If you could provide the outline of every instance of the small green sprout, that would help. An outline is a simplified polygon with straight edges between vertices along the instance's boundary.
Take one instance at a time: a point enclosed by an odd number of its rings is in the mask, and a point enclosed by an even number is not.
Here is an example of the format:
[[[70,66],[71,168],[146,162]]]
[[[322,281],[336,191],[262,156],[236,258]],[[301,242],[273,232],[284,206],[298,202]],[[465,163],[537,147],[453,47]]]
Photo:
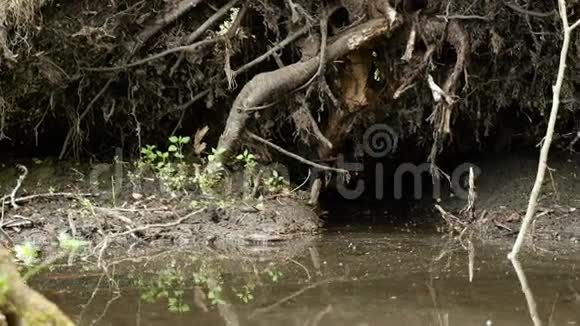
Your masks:
[[[168,149],[168,152],[171,152],[177,158],[181,160],[185,157],[183,154],[183,146],[191,141],[191,138],[186,136],[187,137],[177,136],[173,136],[168,139],[171,143],[171,144]]]
[[[272,176],[267,179],[266,180],[266,184],[271,192],[277,192],[283,189],[283,186],[287,184],[286,180],[280,175],[278,171],[274,170],[272,172]]]
[[[255,167],[257,163],[255,159],[255,156],[252,154],[246,149],[243,153],[238,155],[236,158],[238,160],[244,162],[244,167],[248,169],[251,169]]]

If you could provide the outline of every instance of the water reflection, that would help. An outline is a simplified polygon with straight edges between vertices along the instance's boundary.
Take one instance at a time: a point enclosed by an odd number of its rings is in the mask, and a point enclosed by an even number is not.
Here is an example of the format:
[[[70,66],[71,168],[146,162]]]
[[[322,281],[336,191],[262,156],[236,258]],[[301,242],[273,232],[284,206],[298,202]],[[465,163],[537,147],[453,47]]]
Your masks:
[[[469,256],[465,251],[457,250],[432,265],[445,243],[438,235],[414,235],[363,230],[346,232],[342,231],[322,236],[314,243],[299,250],[267,259],[213,255],[193,255],[182,250],[180,254],[162,255],[150,260],[118,263],[104,276],[97,271],[56,270],[35,279],[33,285],[40,289],[83,325],[242,325],[333,325],[439,325],[542,325],[542,319],[550,325],[580,325],[580,295],[574,290],[580,286],[575,266],[580,262],[580,257],[561,257],[555,262],[552,257],[533,256],[526,263],[526,276],[518,261],[511,262],[505,259],[505,248],[495,248],[488,245],[478,245],[474,268],[475,277],[471,283],[468,268]],[[535,297],[529,289],[533,284]]]
[[[542,326],[542,323],[538,313],[537,306],[534,296],[529,285],[524,271],[518,259],[514,258],[515,259],[511,259],[514,269],[517,275],[519,281],[521,285],[522,290],[525,296],[531,318],[533,322],[534,326]]]

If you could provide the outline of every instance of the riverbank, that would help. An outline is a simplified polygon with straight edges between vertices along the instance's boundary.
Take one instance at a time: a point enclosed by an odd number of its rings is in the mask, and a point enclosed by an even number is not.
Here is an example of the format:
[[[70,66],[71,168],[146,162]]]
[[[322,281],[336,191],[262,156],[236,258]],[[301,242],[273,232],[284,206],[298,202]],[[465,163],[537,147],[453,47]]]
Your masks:
[[[88,242],[87,252],[91,258],[100,261],[109,257],[140,255],[172,247],[187,247],[199,252],[253,256],[276,254],[281,247],[291,251],[303,240],[318,233],[333,216],[320,217],[320,209],[306,205],[307,193],[298,191],[244,200],[237,196],[217,196],[201,195],[195,192],[174,193],[160,191],[156,180],[144,178],[139,192],[135,192],[135,185],[129,182],[123,187],[115,189],[115,165],[73,164],[38,160],[20,163],[30,167],[15,197],[15,209],[9,197],[4,201],[2,244],[10,247],[29,242],[49,256],[58,250],[62,234]],[[488,242],[513,242],[526,209],[529,193],[535,177],[536,157],[532,155],[505,155],[474,162],[481,172],[476,181],[477,197],[475,211],[478,238]],[[546,182],[531,236],[534,240],[533,250],[575,251],[580,244],[580,168],[578,155],[554,154],[550,162],[551,172]],[[436,209],[423,203],[421,207],[408,206],[378,210],[359,206],[337,210],[364,220],[364,213],[372,212],[372,223],[396,223],[406,230],[425,227],[445,233],[446,225]],[[6,162],[0,173],[1,193],[10,194],[22,172],[14,167],[14,162]],[[447,195],[437,204],[450,213],[458,215],[466,203],[463,199]]]
[[[474,163],[480,170],[480,174],[476,179],[476,189],[477,197],[475,203],[478,233],[481,239],[488,241],[514,241],[527,208],[531,189],[535,180],[537,168],[537,154],[533,153],[527,154],[523,153],[490,157]],[[531,230],[532,248],[536,251],[576,251],[580,245],[580,154],[553,151],[548,162],[549,170],[546,175],[538,205],[538,209]],[[447,197],[441,203],[442,207],[457,214],[467,204],[462,199]]]

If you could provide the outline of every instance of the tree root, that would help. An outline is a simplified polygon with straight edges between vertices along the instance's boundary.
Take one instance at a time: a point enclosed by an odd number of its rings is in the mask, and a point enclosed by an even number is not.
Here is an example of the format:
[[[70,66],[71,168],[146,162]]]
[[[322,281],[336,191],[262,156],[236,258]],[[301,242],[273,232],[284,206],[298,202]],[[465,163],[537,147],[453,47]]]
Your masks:
[[[348,171],[344,169],[338,169],[327,166],[322,165],[308,160],[286,150],[252,133],[248,132],[249,137],[254,140],[258,141],[282,153],[283,154],[303,163],[311,166],[321,170],[332,171],[340,173],[348,173]]]
[[[146,27],[137,35],[135,44],[129,46],[132,55],[139,51],[139,50],[149,39],[155,35],[165,27],[174,22],[188,12],[194,8],[200,3],[205,0],[183,0],[176,4],[174,8],[163,15],[157,19],[150,25]]]
[[[306,61],[298,62],[277,70],[258,74],[244,86],[234,102],[226,123],[225,129],[219,140],[218,148],[224,151],[224,155],[207,165],[207,172],[217,171],[224,162],[228,160],[236,149],[240,137],[245,128],[246,122],[250,115],[244,108],[256,107],[276,96],[284,96],[309,80],[317,71],[320,65],[320,57],[316,56]],[[380,37],[389,35],[398,25],[390,25],[386,19],[374,19],[341,33],[332,44],[328,46],[327,56],[328,60],[334,60],[347,54],[363,46]]]

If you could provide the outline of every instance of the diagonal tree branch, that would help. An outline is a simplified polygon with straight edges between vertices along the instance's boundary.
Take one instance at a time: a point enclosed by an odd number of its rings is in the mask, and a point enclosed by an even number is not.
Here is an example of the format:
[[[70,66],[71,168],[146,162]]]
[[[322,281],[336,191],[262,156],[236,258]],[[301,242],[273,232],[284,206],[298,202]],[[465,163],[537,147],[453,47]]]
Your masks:
[[[552,141],[559,108],[561,90],[565,74],[566,66],[566,61],[570,44],[572,30],[580,25],[580,20],[571,25],[569,24],[567,14],[565,0],[558,0],[559,13],[562,21],[564,38],[562,48],[560,54],[559,66],[557,76],[556,83],[553,87],[553,94],[551,111],[545,138],[544,139],[540,154],[536,179],[533,188],[531,192],[525,217],[520,228],[519,233],[512,249],[508,256],[511,261],[515,260],[520,251],[530,225],[535,215],[538,201],[545,175],[550,148]]]

